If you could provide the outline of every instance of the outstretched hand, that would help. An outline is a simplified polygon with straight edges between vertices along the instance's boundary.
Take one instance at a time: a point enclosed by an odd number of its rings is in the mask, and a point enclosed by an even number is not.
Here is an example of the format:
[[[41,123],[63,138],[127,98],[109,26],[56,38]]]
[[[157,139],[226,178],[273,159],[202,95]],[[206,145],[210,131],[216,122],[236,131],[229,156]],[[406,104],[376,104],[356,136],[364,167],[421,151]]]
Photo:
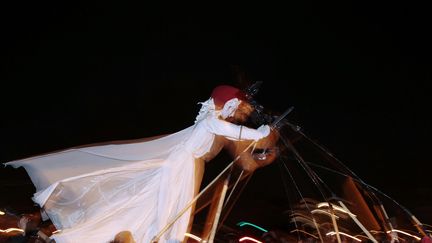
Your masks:
[[[279,134],[278,130],[275,129],[270,127],[270,131],[269,135],[257,141],[257,143],[255,147],[255,149],[264,149],[262,150],[272,149],[276,147],[277,142],[279,138]]]
[[[258,141],[252,154],[253,157],[255,161],[259,166],[259,167],[263,167],[271,163],[277,158],[278,154],[278,149],[277,144],[279,137],[279,132],[275,129],[270,129],[270,134],[266,137]]]
[[[278,154],[278,149],[277,144],[279,137],[279,133],[277,129],[271,128],[267,136],[257,141],[255,145],[251,146],[251,140],[239,141],[226,140],[226,147],[231,154],[234,158],[238,156],[240,157],[235,163],[246,172],[252,172],[261,167],[263,167],[273,162],[277,158]],[[248,147],[250,148],[246,151],[244,150]],[[266,127],[270,128],[269,126]]]

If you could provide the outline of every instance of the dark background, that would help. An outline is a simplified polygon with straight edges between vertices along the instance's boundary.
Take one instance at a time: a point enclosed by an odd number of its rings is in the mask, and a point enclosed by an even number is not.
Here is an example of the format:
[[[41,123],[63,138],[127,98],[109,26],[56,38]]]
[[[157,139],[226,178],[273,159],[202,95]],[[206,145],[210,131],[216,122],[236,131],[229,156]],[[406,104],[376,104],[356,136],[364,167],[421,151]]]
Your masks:
[[[432,184],[430,176],[430,150],[431,122],[430,107],[431,75],[430,14],[426,6],[409,2],[399,3],[354,3],[347,1],[332,3],[287,3],[283,6],[258,3],[236,6],[231,4],[150,6],[143,3],[111,2],[91,3],[74,1],[69,3],[23,2],[1,7],[1,57],[0,61],[1,143],[0,160],[4,162],[68,147],[90,143],[121,139],[130,139],[174,132],[191,125],[199,109],[197,102],[206,100],[214,86],[222,83],[237,84],[233,66],[244,71],[252,81],[264,81],[258,97],[266,108],[281,112],[291,105],[295,107],[292,116],[305,132],[323,144],[365,181],[385,192],[427,222],[431,223]],[[271,184],[272,175],[263,170],[257,177]]]

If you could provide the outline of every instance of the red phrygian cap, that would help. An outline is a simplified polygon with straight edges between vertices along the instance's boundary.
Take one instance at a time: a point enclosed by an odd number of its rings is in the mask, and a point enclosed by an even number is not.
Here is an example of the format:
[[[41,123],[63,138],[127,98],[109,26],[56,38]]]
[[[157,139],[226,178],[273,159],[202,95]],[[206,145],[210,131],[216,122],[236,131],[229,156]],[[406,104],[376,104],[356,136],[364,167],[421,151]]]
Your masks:
[[[228,85],[221,85],[214,88],[211,94],[211,96],[213,99],[216,106],[218,106],[223,107],[226,102],[234,98],[238,98],[240,100],[247,100],[246,98],[246,94],[241,90],[235,87]]]

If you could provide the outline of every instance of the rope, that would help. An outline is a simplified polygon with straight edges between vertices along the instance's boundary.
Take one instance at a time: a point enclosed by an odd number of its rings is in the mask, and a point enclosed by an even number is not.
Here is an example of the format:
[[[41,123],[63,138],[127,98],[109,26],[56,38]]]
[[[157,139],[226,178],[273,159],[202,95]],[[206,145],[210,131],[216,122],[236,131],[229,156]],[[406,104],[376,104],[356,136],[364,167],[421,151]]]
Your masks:
[[[423,236],[427,236],[426,230],[424,228],[424,224],[419,221],[411,212],[399,203],[394,199],[378,189],[366,183],[359,178],[352,178],[351,176],[335,170],[319,165],[310,162],[306,162],[309,164],[313,166],[318,167],[325,170],[341,175],[341,176],[350,177],[355,181],[367,187],[368,188],[373,190],[378,193],[387,198],[397,205],[399,207],[413,220],[414,224]]]
[[[284,144],[287,148],[291,149],[300,165],[305,171],[307,174],[312,180],[321,195],[326,202],[328,202],[330,211],[331,213],[332,223],[335,230],[336,236],[338,243],[341,243],[341,241],[337,223],[336,222],[334,210],[333,208],[326,198],[322,189],[318,182],[319,180],[322,184],[326,185],[325,184],[314,171],[310,168],[291,142],[287,141],[281,136],[280,135],[280,139]]]
[[[220,215],[222,208],[223,205],[222,204],[224,200],[226,193],[228,189],[229,179],[230,176],[228,176],[228,177],[224,182],[223,188],[220,196],[218,205],[217,212],[214,219],[211,232],[208,243],[213,243],[214,239],[217,229],[218,222],[220,217]]]
[[[225,202],[223,208],[225,208],[230,199],[238,184],[244,172],[244,170],[242,170],[235,183],[232,189]]]
[[[157,243],[160,237],[178,220],[203,194],[205,192],[233,165],[236,161],[240,159],[240,155],[248,150],[252,145],[256,143],[256,141],[253,141],[223,170],[218,176],[216,176],[214,180],[210,183],[197,195],[167,224],[152,240],[152,243]]]
[[[322,243],[323,241],[324,243],[322,236],[320,232],[319,227],[315,219],[315,218],[311,212],[311,211],[308,205],[304,199],[303,195],[300,190],[297,184],[294,179],[294,178],[287,167],[284,161],[281,158],[282,163],[290,177],[296,189],[300,196],[303,200],[305,205],[313,220],[313,222],[317,230],[319,237]]]

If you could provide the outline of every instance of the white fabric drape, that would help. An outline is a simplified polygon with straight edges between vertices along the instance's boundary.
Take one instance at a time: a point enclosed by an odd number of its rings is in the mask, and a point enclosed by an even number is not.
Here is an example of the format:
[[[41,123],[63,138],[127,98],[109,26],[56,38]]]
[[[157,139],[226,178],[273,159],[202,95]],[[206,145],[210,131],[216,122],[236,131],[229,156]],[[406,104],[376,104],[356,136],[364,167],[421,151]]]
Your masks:
[[[173,218],[182,210],[194,196],[194,172],[195,160],[209,151],[216,134],[225,136],[231,139],[238,139],[241,131],[241,139],[258,140],[268,135],[269,129],[252,129],[235,125],[218,118],[215,112],[209,112],[194,125],[179,132],[151,141],[136,143],[95,146],[65,150],[60,152],[14,161],[6,164],[15,167],[24,166],[36,188],[33,200],[43,207],[54,224],[61,232],[52,236],[58,243],[71,242],[108,242],[113,239],[115,234],[124,230],[130,230],[137,242],[148,242]],[[163,235],[159,242],[181,242],[188,226],[190,211],[188,211]]]

